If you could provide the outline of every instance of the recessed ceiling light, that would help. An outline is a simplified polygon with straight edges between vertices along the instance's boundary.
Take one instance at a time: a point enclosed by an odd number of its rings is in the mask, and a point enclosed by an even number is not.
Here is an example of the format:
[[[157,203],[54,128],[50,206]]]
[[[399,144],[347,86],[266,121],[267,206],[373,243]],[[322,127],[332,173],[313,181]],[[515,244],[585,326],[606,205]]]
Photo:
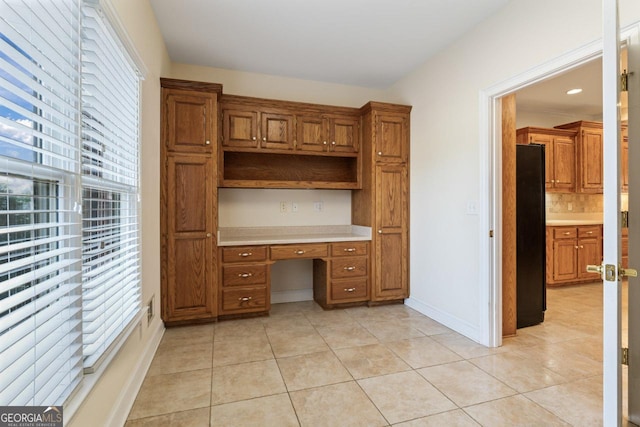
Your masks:
[[[582,92],[582,89],[580,88],[577,88],[569,90],[566,93],[569,95],[574,95]]]

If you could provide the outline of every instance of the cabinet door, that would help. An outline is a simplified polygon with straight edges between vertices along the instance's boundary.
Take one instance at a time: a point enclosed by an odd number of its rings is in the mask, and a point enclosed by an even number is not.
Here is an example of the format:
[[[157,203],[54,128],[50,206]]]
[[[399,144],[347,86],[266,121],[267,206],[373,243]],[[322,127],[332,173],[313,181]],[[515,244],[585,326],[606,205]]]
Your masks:
[[[577,280],[577,241],[573,239],[562,239],[560,240],[554,240],[553,247],[553,252],[554,256],[553,263],[553,278],[554,282]]]
[[[388,162],[406,162],[408,157],[408,121],[406,115],[380,113],[375,115],[375,126],[374,147],[375,157],[377,161]]]
[[[539,134],[530,134],[528,143],[532,144],[545,145],[545,187],[548,191],[553,189],[555,180],[554,175],[554,162],[553,141],[551,135]]]
[[[198,319],[216,317],[216,307],[214,287],[215,268],[214,243],[213,237],[216,223],[214,165],[210,155],[194,156],[169,156],[167,160],[166,215],[167,244],[166,251],[166,288],[163,294],[165,312],[162,317],[167,321]]]
[[[212,152],[215,142],[217,130],[217,94],[213,93],[192,92],[181,90],[163,89],[166,114],[163,121],[165,142],[168,151],[192,153],[205,153]]]
[[[375,247],[373,289],[373,300],[385,300],[407,298],[409,293],[408,282],[408,182],[407,167],[403,165],[382,165],[376,167],[376,210]]]
[[[261,127],[261,140],[260,147],[268,149],[275,149],[292,150],[294,138],[293,135],[293,127],[294,119],[293,115],[283,114],[266,113],[262,112],[260,117]]]
[[[326,120],[320,116],[296,116],[296,126],[297,136],[296,149],[306,151],[310,151],[321,152],[326,150],[328,146],[327,135],[327,127]]]
[[[578,264],[577,266],[578,278],[583,279],[587,279],[591,278],[595,281],[600,280],[600,275],[597,273],[586,273],[586,265],[598,265],[602,264],[602,241],[598,238],[594,238],[590,239],[578,239]]]
[[[258,148],[258,112],[250,109],[239,109],[225,109],[223,112],[223,138],[222,145],[228,147]]]
[[[573,138],[567,137],[554,137],[552,146],[553,162],[552,166],[553,170],[553,188],[571,191],[575,190],[575,142]]]
[[[330,150],[336,152],[341,152],[356,153],[359,149],[359,119],[355,117],[329,118],[330,140]]]
[[[581,169],[580,173],[581,181],[579,190],[583,192],[598,193],[602,193],[603,189],[603,139],[602,130],[598,129],[584,129],[581,134],[580,159]]]

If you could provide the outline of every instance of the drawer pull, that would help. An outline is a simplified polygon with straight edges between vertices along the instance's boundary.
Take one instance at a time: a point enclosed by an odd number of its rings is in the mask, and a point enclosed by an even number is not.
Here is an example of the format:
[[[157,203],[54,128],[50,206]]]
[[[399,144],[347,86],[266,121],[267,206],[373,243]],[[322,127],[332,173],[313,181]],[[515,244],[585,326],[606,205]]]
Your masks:
[[[576,244],[575,249],[579,249],[579,245],[578,247]]]
[[[242,302],[247,302],[252,300],[252,297],[240,297],[238,300]]]
[[[344,288],[345,293],[346,292],[351,292],[349,293],[356,291],[356,288],[354,287],[352,288]]]
[[[296,254],[299,255],[305,254],[306,251],[302,250],[297,250],[293,252]]]
[[[238,277],[244,278],[248,278],[253,276],[253,274],[251,273],[242,273],[238,274]]]
[[[593,231],[588,231],[587,234],[591,235],[592,233],[593,235]]]
[[[356,250],[356,248],[345,248],[344,251],[347,252],[355,252]]]
[[[571,234],[570,232],[564,232],[563,235],[567,235],[567,236]]]
[[[354,266],[347,266],[349,267],[344,267],[344,270],[349,271],[353,271],[357,268]]]
[[[242,252],[244,253],[239,253],[238,256],[243,257],[247,257],[252,256],[252,253],[250,252]]]

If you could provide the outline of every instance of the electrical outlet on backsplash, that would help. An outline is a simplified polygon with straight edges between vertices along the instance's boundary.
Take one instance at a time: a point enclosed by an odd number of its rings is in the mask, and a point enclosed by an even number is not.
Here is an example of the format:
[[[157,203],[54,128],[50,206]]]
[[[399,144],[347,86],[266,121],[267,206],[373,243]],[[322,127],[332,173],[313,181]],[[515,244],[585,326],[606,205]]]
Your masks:
[[[567,193],[546,193],[546,210],[547,214],[567,214],[590,213],[594,214],[603,212],[603,198],[602,194],[589,194]]]

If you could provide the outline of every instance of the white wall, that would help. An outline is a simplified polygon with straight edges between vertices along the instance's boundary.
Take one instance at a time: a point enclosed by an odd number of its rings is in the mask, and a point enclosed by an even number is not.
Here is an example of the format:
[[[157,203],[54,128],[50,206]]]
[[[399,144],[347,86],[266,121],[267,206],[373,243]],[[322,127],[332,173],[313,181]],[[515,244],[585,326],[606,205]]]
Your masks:
[[[69,421],[65,410],[65,425],[72,426],[122,425],[121,420],[125,419],[137,391],[136,381],[146,373],[145,356],[152,355],[163,327],[160,317],[160,241],[159,210],[160,154],[159,150],[160,112],[160,91],[159,78],[169,72],[170,61],[153,13],[148,0],[110,0],[134,47],[139,54],[147,70],[142,86],[141,140],[142,144],[141,186],[142,208],[142,300],[145,305],[154,295],[156,316],[148,326],[144,319],[121,349],[107,369],[77,410],[75,416]],[[85,377],[85,383],[91,383],[94,378],[90,375]]]
[[[435,317],[474,339],[479,339],[481,321],[480,292],[479,261],[480,257],[479,234],[489,232],[480,228],[478,216],[466,214],[467,201],[479,201],[478,207],[487,203],[487,195],[480,193],[479,91],[519,74],[601,37],[601,0],[513,0],[501,11],[481,24],[392,87],[389,93],[396,102],[413,105],[411,124],[411,300]],[[640,7],[632,0],[623,0],[621,4],[623,25],[640,20]]]

